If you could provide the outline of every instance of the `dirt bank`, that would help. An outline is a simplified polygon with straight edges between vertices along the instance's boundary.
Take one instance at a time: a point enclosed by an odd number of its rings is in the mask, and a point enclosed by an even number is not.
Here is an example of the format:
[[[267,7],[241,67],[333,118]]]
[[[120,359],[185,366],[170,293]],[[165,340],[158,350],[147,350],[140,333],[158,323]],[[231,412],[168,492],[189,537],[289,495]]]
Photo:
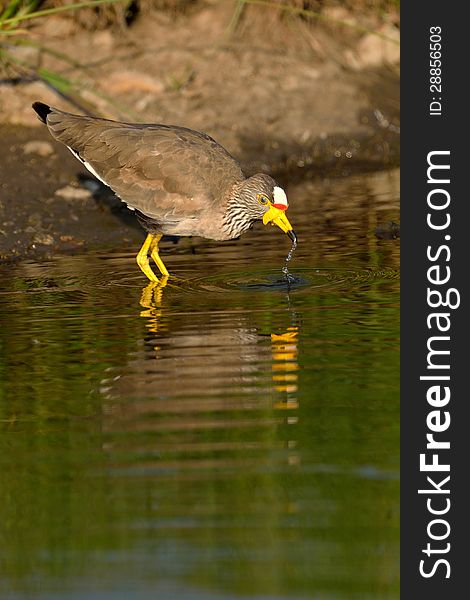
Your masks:
[[[383,169],[398,163],[399,118],[398,63],[395,16],[357,15],[343,8],[322,25],[303,19],[280,18],[276,12],[251,6],[233,24],[234,2],[195,2],[194,8],[176,16],[164,11],[154,11],[136,18],[129,28],[84,29],[66,17],[47,17],[30,30],[33,38],[47,44],[48,53],[35,47],[11,48],[17,58],[62,74],[67,81],[62,98],[42,80],[27,81],[24,70],[5,73],[0,88],[0,157],[1,163],[0,214],[0,258],[5,259],[108,245],[126,240],[133,244],[143,237],[122,205],[96,187],[84,187],[76,178],[81,168],[68,152],[50,139],[30,108],[31,102],[41,100],[70,111],[88,110],[107,117],[131,121],[179,124],[208,132],[239,158],[246,172],[268,171],[282,181],[308,177],[341,176],[355,170]],[[64,53],[81,63],[81,67],[64,64],[58,53]],[[354,26],[337,24],[351,20]]]

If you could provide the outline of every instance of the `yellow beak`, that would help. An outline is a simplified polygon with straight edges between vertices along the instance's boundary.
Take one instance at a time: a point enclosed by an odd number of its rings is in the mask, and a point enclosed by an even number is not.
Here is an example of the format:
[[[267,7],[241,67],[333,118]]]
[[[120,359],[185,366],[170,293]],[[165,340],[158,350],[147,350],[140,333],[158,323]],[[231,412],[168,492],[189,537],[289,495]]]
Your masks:
[[[272,225],[276,225],[284,232],[288,234],[293,231],[293,229],[290,223],[285,214],[285,211],[277,208],[272,205],[268,210],[263,217],[263,222],[266,226],[269,222]],[[291,237],[291,235],[288,236]]]

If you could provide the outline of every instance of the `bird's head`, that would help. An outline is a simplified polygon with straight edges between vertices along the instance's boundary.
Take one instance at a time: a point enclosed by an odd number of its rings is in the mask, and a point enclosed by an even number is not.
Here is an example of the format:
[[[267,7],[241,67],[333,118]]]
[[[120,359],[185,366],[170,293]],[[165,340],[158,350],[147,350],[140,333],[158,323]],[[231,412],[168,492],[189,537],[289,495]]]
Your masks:
[[[269,224],[277,226],[289,236],[293,241],[297,239],[292,227],[285,213],[289,205],[285,191],[269,176],[265,174],[257,174],[243,181],[238,191],[239,198],[251,220],[262,220],[265,225]]]

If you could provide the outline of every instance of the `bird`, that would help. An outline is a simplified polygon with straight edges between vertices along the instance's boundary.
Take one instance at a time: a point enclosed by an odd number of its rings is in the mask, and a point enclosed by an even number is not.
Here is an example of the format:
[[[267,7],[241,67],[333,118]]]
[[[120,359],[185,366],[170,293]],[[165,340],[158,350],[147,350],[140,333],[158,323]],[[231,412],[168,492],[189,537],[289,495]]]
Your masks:
[[[151,282],[160,282],[149,263],[152,258],[163,279],[168,279],[169,273],[160,256],[158,244],[163,235],[180,236],[198,236],[218,241],[238,238],[258,220],[279,227],[296,245],[297,237],[285,213],[289,205],[285,191],[268,174],[260,173],[246,178],[239,164],[226,149],[205,133],[176,125],[127,123],[91,116],[84,116],[68,113],[41,102],[34,102],[32,106],[40,121],[46,125],[52,137],[65,145],[71,152],[97,179],[110,188],[132,210],[147,233],[145,240],[136,257],[137,264]]]

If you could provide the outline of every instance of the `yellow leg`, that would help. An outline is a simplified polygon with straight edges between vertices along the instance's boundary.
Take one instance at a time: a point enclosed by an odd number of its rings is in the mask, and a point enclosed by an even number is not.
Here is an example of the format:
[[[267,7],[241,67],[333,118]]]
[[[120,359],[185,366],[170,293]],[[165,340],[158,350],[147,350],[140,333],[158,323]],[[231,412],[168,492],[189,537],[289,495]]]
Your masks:
[[[163,276],[158,283],[150,282],[142,292],[140,303],[146,310],[140,312],[140,316],[147,319],[147,328],[153,333],[157,333],[159,328],[159,322],[163,310],[162,306],[163,290],[167,283],[168,277]]]
[[[157,243],[161,236],[158,236],[154,234],[148,234],[139,252],[136,257],[137,264],[150,281],[158,282],[158,279],[152,270],[149,264],[149,260],[148,255],[155,241],[155,238],[157,238]]]
[[[156,264],[159,269],[161,273],[164,277],[168,277],[169,275],[168,271],[165,266],[159,254],[158,249],[158,244],[163,234],[155,234],[151,243],[150,248],[150,253],[152,258]]]

